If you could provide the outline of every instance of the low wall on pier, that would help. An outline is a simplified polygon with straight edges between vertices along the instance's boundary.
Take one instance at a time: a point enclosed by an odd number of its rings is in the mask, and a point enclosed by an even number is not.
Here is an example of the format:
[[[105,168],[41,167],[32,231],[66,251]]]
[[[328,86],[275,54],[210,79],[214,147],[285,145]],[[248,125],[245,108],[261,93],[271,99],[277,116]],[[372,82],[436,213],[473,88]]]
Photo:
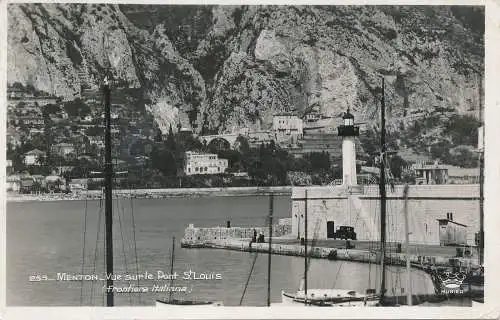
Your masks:
[[[220,227],[222,226],[203,228],[198,228],[191,224],[185,230],[183,241],[188,242],[208,241],[230,239],[251,239],[256,231],[257,235],[263,234],[267,238],[269,235],[269,227]],[[290,219],[283,219],[273,226],[273,237],[280,237],[291,233],[291,226]]]

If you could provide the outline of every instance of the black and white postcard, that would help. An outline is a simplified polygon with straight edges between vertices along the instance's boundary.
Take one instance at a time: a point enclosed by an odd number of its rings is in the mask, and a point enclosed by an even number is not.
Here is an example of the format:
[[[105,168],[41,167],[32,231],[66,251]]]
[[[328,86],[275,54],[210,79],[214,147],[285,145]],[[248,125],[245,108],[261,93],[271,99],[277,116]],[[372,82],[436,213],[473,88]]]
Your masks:
[[[4,101],[5,181],[5,307],[134,307],[152,311],[166,315],[266,317],[279,315],[321,317],[383,316],[390,309],[399,314],[441,314],[437,310],[455,310],[455,316],[478,316],[493,308],[496,298],[484,290],[495,276],[495,183],[500,183],[495,156],[494,117],[496,84],[487,77],[499,67],[488,69],[488,51],[498,43],[485,43],[488,24],[498,33],[498,17],[490,17],[498,5],[487,1],[464,5],[453,2],[386,4],[283,4],[79,3],[5,3]]]

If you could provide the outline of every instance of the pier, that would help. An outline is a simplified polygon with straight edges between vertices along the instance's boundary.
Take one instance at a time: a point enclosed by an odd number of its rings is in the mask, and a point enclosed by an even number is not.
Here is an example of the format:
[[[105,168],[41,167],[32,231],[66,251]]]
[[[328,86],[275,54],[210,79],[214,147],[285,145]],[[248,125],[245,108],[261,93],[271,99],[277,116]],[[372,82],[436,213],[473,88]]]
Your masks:
[[[269,243],[251,242],[254,232],[264,235],[265,241],[268,241],[268,227],[229,227],[197,228],[191,225],[186,228],[184,237],[181,241],[181,248],[203,248],[265,253],[269,253]],[[425,270],[434,268],[463,267],[474,266],[477,259],[473,248],[467,247],[461,247],[430,245],[410,245],[410,260],[413,267]],[[380,263],[380,256],[378,249],[378,243],[374,241],[318,240],[313,247],[308,249],[307,255],[312,258],[349,261],[365,263]],[[290,237],[290,230],[289,219],[281,219],[278,224],[273,226],[273,236],[270,254],[304,257],[304,246],[299,240]],[[386,249],[386,263],[393,265],[405,265],[406,254],[401,246],[397,243],[388,243]],[[463,252],[469,250],[470,255],[463,257],[457,257],[457,252]],[[313,241],[308,241],[309,247]]]

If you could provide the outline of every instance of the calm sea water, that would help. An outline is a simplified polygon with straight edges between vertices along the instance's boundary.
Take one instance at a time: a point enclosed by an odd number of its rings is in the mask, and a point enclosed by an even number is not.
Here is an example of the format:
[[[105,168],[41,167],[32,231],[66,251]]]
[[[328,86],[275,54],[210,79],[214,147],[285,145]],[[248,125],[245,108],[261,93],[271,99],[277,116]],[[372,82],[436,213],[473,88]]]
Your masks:
[[[242,304],[249,306],[265,306],[267,301],[267,255],[258,255],[252,274],[250,274],[254,253],[206,249],[182,249],[179,242],[188,224],[203,227],[224,226],[228,219],[233,226],[265,226],[265,217],[268,211],[268,197],[209,197],[188,199],[161,199],[117,200],[114,204],[114,262],[116,274],[154,274],[155,280],[126,281],[115,281],[116,287],[126,287],[130,285],[151,289],[153,285],[169,285],[169,280],[156,280],[158,270],[169,274],[172,237],[176,237],[174,270],[180,274],[190,270],[200,273],[221,273],[222,280],[175,280],[173,286],[186,286],[191,293],[178,293],[173,296],[180,299],[221,300],[227,305],[239,305],[249,274],[250,279]],[[50,278],[55,278],[57,273],[84,274],[105,274],[104,249],[104,213],[98,201],[60,201],[56,202],[39,202],[7,203],[7,305],[12,306],[97,306],[104,305],[105,298],[102,281],[52,281],[30,282],[29,277],[33,275],[46,275]],[[375,288],[378,281],[378,268],[372,265],[337,261],[312,260],[308,283],[308,288],[341,288],[358,290],[364,292],[367,287]],[[281,289],[294,292],[298,287],[304,268],[304,258],[281,256],[272,256],[271,297],[272,302],[279,302]],[[134,305],[153,305],[155,300],[168,297],[168,293],[115,293],[115,304],[119,306]],[[421,271],[412,271],[412,284],[415,293],[433,292],[432,281]],[[390,266],[388,274],[388,288],[405,286],[405,274],[403,269]],[[291,208],[290,197],[275,197],[275,218],[289,217]]]

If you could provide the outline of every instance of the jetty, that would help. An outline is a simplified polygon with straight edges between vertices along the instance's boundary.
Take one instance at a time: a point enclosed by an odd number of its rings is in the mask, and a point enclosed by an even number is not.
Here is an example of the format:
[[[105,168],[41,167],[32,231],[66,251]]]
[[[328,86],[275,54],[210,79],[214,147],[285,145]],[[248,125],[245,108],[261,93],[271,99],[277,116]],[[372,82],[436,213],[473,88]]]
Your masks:
[[[268,253],[271,247],[271,254],[303,257],[305,252],[304,242],[291,237],[289,219],[281,219],[277,224],[273,225],[273,233],[272,244],[261,242],[252,242],[252,237],[255,233],[259,235],[264,235],[264,239],[268,240],[268,227],[225,227],[221,226],[206,228],[198,228],[190,224],[185,230],[185,234],[181,241],[181,248],[199,248],[231,250],[235,251]],[[461,247],[426,245],[411,245],[409,250],[418,254],[410,254],[410,260],[413,267],[428,271],[440,268],[463,268],[474,266],[477,259],[474,255],[473,250],[467,247]],[[320,240],[315,242],[315,246],[308,249],[307,255],[312,258],[320,259],[339,260],[366,263],[379,263],[381,259],[377,241],[334,240]],[[405,266],[406,254],[400,243],[387,243],[385,259],[387,264]],[[311,242],[307,241],[309,247]]]

